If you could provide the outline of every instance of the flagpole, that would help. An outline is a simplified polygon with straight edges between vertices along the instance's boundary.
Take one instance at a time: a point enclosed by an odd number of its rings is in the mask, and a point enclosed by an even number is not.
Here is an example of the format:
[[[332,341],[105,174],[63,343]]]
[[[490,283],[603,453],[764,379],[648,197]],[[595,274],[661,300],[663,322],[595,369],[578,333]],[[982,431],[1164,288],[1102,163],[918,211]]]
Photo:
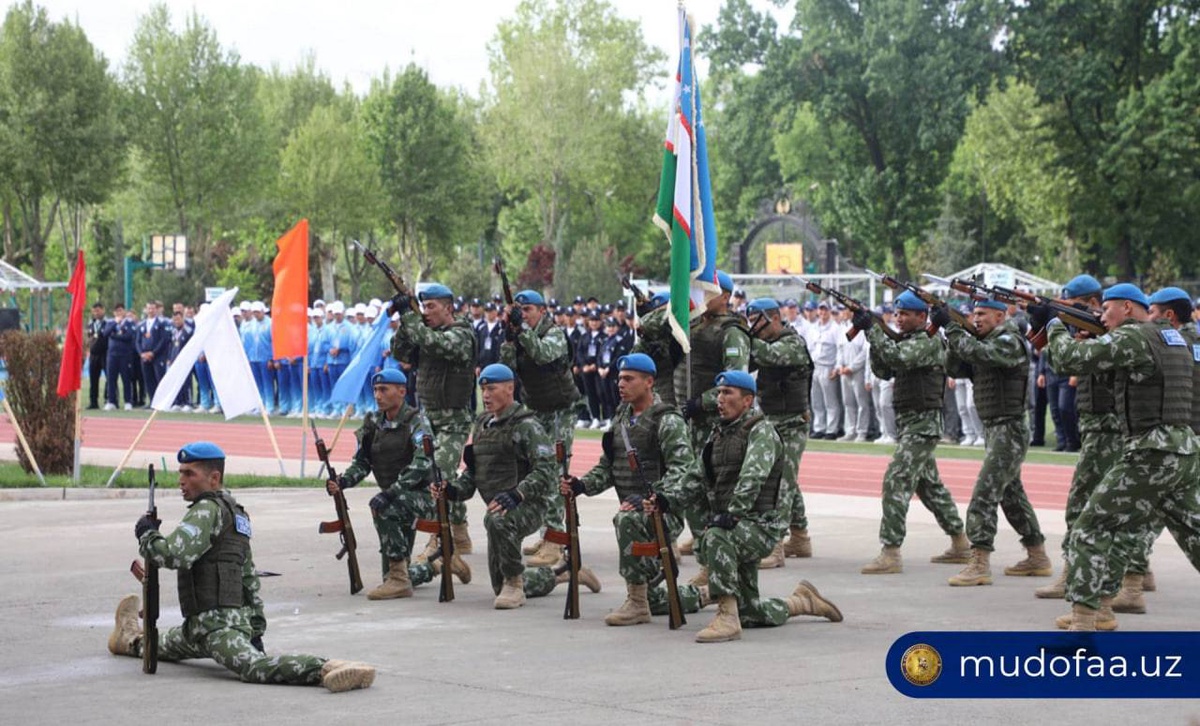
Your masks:
[[[286,477],[286,472],[283,461],[281,452],[275,435],[264,406],[259,409],[279,464],[281,476]]]
[[[15,430],[20,444],[38,479],[43,487],[47,486],[43,475],[26,439],[9,401],[6,396],[2,400],[4,409]]]
[[[307,354],[303,357],[302,372],[303,377],[302,384],[302,448],[300,454],[300,477],[305,479],[306,452],[307,446],[306,436],[309,425],[308,377],[309,375],[309,367]]]
[[[117,477],[127,463],[133,452],[148,429],[158,414],[158,409],[154,409],[139,432],[108,480],[105,486],[107,488],[111,487]]]
[[[81,459],[82,425],[82,389],[79,389],[74,392],[76,397],[75,418],[74,457],[72,479],[75,484],[80,483],[81,471]]]

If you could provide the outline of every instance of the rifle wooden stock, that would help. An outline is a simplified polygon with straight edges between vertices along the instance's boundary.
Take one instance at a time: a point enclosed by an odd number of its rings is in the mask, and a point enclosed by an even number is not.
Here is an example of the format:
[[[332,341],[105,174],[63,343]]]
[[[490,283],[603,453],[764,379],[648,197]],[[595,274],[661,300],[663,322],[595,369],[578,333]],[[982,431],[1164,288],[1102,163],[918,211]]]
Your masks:
[[[447,499],[444,490],[436,499],[438,534],[442,560],[439,596],[439,602],[452,602],[455,598],[452,575],[452,563],[454,552],[454,546]],[[422,438],[422,446],[424,454],[431,463],[434,480],[436,484],[444,484],[441,472],[436,463],[433,440],[431,434],[425,434]]]
[[[579,571],[582,566],[578,531],[579,523],[575,495],[565,497],[566,543],[569,574],[567,599],[564,608],[564,619],[580,619],[579,589]],[[569,458],[566,453],[565,442],[560,440],[555,443],[556,459],[561,468],[562,476],[569,477]],[[550,540],[550,529],[546,534]]]
[[[160,589],[159,566],[149,557],[144,559],[142,583],[143,591],[143,614],[142,667],[143,673],[150,674],[156,673],[158,658],[158,631],[157,622],[160,612]],[[154,467],[152,463],[148,468],[149,488],[149,504],[147,515],[157,522],[157,508],[154,502],[156,483]]]
[[[952,288],[970,294],[974,299],[991,298],[1026,309],[1031,305],[1042,305],[1050,308],[1059,319],[1068,325],[1097,336],[1106,334],[1107,329],[1096,314],[1089,308],[1081,304],[1074,304],[1014,289],[996,286],[990,287],[971,281],[956,279],[951,282]],[[1045,329],[1035,331],[1031,329],[1026,337],[1037,350],[1041,350],[1049,339]]]
[[[347,566],[350,583],[350,594],[355,594],[363,589],[363,585],[356,551],[357,544],[344,493],[340,489],[331,495],[334,501],[337,518],[332,521],[319,522],[318,532],[322,534],[338,532],[342,547],[335,557],[338,561],[348,556]],[[319,459],[324,465],[330,480],[337,480],[337,475],[330,461],[328,449],[317,431],[315,422],[310,421]]]
[[[500,276],[502,287],[502,291],[507,305],[514,305],[514,298],[508,278],[505,269],[503,261],[500,257],[495,257],[493,261],[493,267],[495,272]]]

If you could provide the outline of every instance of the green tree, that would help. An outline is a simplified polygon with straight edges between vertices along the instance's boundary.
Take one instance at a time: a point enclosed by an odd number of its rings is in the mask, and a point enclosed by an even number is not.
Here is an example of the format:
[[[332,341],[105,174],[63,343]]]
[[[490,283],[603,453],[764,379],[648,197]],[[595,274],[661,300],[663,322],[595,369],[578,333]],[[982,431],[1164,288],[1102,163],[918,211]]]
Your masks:
[[[4,213],[10,262],[27,258],[36,277],[46,277],[46,244],[62,207],[70,209],[73,226],[82,227],[82,207],[104,201],[118,182],[124,150],[118,119],[119,89],[109,72],[106,60],[96,51],[81,28],[69,21],[51,22],[45,10],[27,1],[10,7],[0,34],[0,174],[7,189]],[[10,236],[13,231],[20,234],[22,248],[16,249]]]

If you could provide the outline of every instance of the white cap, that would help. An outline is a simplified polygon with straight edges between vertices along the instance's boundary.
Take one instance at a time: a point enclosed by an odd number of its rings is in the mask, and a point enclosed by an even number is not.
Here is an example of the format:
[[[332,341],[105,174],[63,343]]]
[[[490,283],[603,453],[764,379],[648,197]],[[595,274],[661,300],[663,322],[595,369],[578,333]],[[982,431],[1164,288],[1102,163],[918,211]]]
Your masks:
[[[242,300],[237,308],[242,311],[249,311],[251,308],[251,302],[247,300]]]
[[[250,303],[250,308],[251,312],[265,312],[266,308],[263,302],[257,300]]]
[[[369,302],[369,306],[373,306],[378,309],[382,306],[382,301],[378,298],[372,298]]]
[[[361,314],[365,315],[366,311],[366,306],[361,303],[357,303],[353,309],[354,314],[357,315]]]
[[[327,306],[329,312],[337,314],[341,314],[345,312],[345,308],[344,304],[340,301],[334,301]]]
[[[316,299],[313,304],[313,308],[324,308],[326,304],[324,300],[320,299]]]
[[[378,317],[380,311],[378,305],[372,304],[368,306],[367,305],[366,314],[367,317],[373,319]]]
[[[400,315],[397,311],[397,313],[392,313],[390,317],[391,322],[392,321],[399,321],[400,319]]]

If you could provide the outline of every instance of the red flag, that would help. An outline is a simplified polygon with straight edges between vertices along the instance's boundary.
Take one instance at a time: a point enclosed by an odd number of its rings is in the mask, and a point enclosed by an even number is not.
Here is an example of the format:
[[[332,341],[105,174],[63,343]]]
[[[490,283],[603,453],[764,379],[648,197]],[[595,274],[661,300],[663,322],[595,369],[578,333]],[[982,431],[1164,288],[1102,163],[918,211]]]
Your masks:
[[[308,263],[309,232],[307,219],[302,219],[277,241],[278,253],[274,262],[274,289],[271,306],[271,316],[273,355],[275,359],[303,357],[307,354],[309,268]]]
[[[86,270],[83,249],[78,251],[77,261],[69,282],[68,291],[71,296],[70,312],[66,329],[58,383],[57,393],[59,397],[65,397],[81,388],[81,376],[84,352],[83,347],[83,323],[86,295]]]

